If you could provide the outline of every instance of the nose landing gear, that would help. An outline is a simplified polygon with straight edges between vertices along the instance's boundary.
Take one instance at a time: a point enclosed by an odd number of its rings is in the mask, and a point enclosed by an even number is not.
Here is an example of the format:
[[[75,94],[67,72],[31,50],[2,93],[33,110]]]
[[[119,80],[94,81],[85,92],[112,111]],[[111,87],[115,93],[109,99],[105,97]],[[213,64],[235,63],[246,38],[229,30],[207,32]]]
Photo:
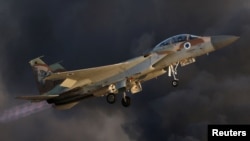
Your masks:
[[[168,68],[168,75],[169,77],[173,76],[174,80],[172,81],[172,85],[173,87],[177,87],[179,84],[179,79],[176,78],[177,73],[177,69],[179,65],[180,62],[178,62],[174,65],[170,65]]]
[[[172,82],[172,86],[175,87],[177,87],[179,83],[179,81],[177,80],[173,80]]]

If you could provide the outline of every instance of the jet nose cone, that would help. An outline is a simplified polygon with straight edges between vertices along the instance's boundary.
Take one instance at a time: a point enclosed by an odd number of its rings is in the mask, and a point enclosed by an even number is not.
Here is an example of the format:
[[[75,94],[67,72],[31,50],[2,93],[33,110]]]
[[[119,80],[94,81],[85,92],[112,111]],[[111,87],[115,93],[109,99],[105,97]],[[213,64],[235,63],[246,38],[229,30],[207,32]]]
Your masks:
[[[211,37],[211,41],[213,45],[216,50],[226,46],[234,42],[238,39],[240,38],[237,36],[221,35],[223,36],[213,36]]]

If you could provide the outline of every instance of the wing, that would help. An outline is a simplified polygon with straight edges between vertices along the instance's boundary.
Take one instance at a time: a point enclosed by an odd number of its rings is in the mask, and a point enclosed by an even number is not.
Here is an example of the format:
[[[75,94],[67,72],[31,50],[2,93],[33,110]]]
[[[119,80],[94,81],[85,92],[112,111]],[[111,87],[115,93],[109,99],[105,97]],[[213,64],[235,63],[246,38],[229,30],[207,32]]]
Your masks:
[[[46,78],[44,79],[47,80],[54,80],[67,79],[76,80],[74,81],[85,79],[87,78],[93,82],[95,82],[101,79],[104,79],[109,77],[115,74],[117,74],[123,72],[124,69],[121,67],[124,65],[117,64],[119,65],[106,66],[94,68],[78,70],[74,71],[70,71],[66,72],[56,73],[52,74]]]
[[[41,95],[29,96],[23,96],[15,97],[19,99],[29,100],[33,102],[37,102],[45,100],[48,100],[57,97],[62,94],[66,93],[70,94],[70,92],[76,91],[80,89],[82,87],[86,85],[90,84],[94,81],[97,81],[109,77],[114,74],[122,72],[124,68],[122,68],[124,64],[115,64],[117,65],[113,65],[100,67],[88,69],[78,70],[74,71],[62,72],[54,73],[50,76],[45,79],[46,80],[63,80],[63,82],[62,82],[49,91]]]
[[[132,60],[129,60],[129,61],[117,64],[110,65],[92,68],[78,70],[72,71],[62,72],[54,73],[44,79],[47,80],[53,80],[51,81],[58,80],[63,80],[67,79],[74,80],[71,82],[74,83],[73,81],[77,81],[75,83],[81,83],[80,81],[86,81],[82,83],[86,83],[87,81],[90,85],[90,83],[94,83],[100,81],[118,74],[120,75],[124,75],[125,76],[124,72],[130,68],[131,68],[137,64],[145,60],[145,58],[143,57],[139,57]]]
[[[145,60],[145,58],[143,57],[137,57],[139,58],[132,59],[122,63],[117,64],[98,67],[85,69],[77,70],[73,71],[61,72],[52,73],[52,74],[44,79],[46,81],[51,81],[62,80],[62,82],[49,91],[41,95],[35,96],[21,96],[16,98],[34,101],[38,101],[47,100],[51,99],[66,93],[71,95],[71,92],[77,91],[83,87],[90,84],[96,83],[111,77],[120,74],[118,75],[122,77],[124,76],[125,78],[125,71],[139,63]]]

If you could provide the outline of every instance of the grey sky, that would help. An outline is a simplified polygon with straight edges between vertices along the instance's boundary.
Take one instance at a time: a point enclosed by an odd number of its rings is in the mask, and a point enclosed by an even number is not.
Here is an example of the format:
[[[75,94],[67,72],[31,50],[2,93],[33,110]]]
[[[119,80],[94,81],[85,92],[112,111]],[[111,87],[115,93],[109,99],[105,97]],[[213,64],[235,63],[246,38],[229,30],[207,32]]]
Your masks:
[[[250,50],[249,46],[250,42],[250,1],[242,0],[212,0],[208,1],[192,0],[141,0],[137,1],[127,0],[113,0],[109,1],[87,0],[59,0],[26,0],[22,1],[14,0],[5,1],[0,0],[0,111],[7,110],[26,103],[13,98],[17,96],[38,94],[28,62],[32,58],[43,55],[46,62],[51,63],[63,60],[63,65],[69,70],[116,63],[136,56],[151,48],[162,40],[176,34],[187,33],[202,35],[212,35],[227,34],[241,36],[237,43],[213,53],[208,56],[198,57],[197,63],[179,69],[180,87],[174,89],[170,84],[171,79],[165,75],[157,79],[143,84],[143,92],[131,97],[133,101],[130,108],[123,108],[119,101],[114,105],[108,105],[104,98],[85,100],[71,110],[63,111],[57,111],[53,109],[48,109],[29,116],[0,125],[0,140],[35,140],[39,141],[50,140],[90,140],[94,141],[103,140],[117,141],[138,140],[196,141],[206,140],[206,125],[210,123],[244,123],[249,124],[250,96],[249,97],[250,69],[249,60]]]

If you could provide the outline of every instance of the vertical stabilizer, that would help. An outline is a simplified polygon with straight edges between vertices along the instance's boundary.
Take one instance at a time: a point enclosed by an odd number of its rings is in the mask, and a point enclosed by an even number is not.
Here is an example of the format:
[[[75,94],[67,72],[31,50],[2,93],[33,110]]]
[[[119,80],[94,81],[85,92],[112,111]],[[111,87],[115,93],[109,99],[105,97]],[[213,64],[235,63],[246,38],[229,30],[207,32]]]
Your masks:
[[[42,57],[38,57],[38,58],[33,59],[29,62],[31,66],[34,73],[34,75],[36,80],[37,86],[38,84],[38,89],[40,93],[41,94],[42,94],[50,90],[54,87],[53,84],[53,83],[45,81],[44,78],[45,78],[51,74],[52,72],[50,68],[41,58]]]

